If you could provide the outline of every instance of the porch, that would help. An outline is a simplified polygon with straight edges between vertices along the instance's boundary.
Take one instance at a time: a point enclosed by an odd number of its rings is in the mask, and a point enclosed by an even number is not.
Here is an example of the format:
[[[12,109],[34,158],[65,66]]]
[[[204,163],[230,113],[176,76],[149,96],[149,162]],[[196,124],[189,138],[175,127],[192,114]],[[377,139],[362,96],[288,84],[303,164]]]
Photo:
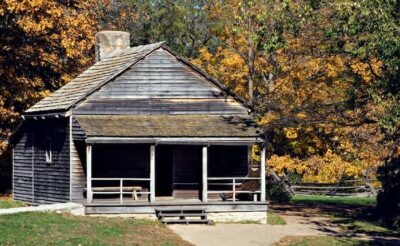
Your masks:
[[[261,161],[256,176],[252,170],[255,165],[251,165],[251,149],[253,144],[261,144],[253,139],[230,141],[207,141],[197,142],[192,139],[190,141],[174,140],[151,142],[135,139],[92,139],[86,139],[86,199],[84,203],[88,213],[101,211],[105,213],[128,213],[153,212],[157,209],[168,207],[179,208],[204,208],[208,211],[227,210],[251,211],[259,209],[266,210],[265,193],[265,154],[265,147],[261,148]],[[227,200],[223,201],[220,196],[221,193],[228,194]],[[252,183],[251,187],[247,187],[243,183]]]

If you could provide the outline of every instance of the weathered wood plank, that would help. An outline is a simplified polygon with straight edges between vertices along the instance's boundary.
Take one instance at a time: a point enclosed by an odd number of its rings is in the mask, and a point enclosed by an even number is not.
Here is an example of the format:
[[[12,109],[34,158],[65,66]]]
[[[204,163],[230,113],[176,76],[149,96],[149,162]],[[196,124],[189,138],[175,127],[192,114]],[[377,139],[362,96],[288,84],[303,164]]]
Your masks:
[[[225,92],[201,76],[179,61],[165,50],[160,49],[156,51],[114,80],[104,86],[81,103],[74,109],[74,113],[79,114],[151,114],[155,113],[170,114],[226,114],[247,115],[248,109],[228,96],[228,100],[224,100]],[[170,101],[156,101],[155,98],[162,99],[169,99],[174,98],[180,100]],[[187,100],[181,100],[189,98],[194,99],[204,99],[203,102]]]

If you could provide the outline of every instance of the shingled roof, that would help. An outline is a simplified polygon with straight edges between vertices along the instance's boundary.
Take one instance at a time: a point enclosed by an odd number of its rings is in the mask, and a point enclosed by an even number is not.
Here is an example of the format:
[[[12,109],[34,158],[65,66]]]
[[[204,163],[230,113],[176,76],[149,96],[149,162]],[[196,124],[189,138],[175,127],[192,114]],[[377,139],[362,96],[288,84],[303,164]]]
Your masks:
[[[231,96],[246,106],[250,107],[244,99],[232,92],[219,82],[205,73],[197,67],[185,59],[177,55],[161,42],[152,44],[133,47],[129,48],[117,55],[98,62],[70,82],[54,92],[49,96],[43,99],[27,110],[25,114],[59,113],[67,111],[81,101],[98,89],[107,83],[112,80],[156,50],[162,47],[174,55],[184,63],[203,76],[222,90],[227,94]]]
[[[88,137],[258,137],[259,133],[254,123],[250,119],[236,116],[183,115],[86,115],[84,116],[77,116],[76,118],[81,128]]]

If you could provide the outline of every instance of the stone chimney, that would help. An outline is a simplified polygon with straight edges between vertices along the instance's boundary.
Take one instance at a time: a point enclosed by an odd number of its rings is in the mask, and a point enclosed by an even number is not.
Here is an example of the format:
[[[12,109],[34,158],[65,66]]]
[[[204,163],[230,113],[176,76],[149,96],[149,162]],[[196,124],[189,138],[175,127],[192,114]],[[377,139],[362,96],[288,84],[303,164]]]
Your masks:
[[[128,48],[130,44],[130,35],[128,32],[116,31],[102,31],[95,34],[96,42],[95,50],[96,56],[96,62],[100,61],[108,57],[111,57]]]

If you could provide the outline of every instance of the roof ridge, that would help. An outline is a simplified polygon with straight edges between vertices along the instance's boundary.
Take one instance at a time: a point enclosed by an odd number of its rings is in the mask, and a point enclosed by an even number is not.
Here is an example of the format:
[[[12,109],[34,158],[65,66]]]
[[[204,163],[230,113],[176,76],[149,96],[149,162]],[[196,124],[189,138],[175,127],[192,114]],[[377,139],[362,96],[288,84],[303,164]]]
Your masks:
[[[208,74],[185,58],[182,57],[172,50],[163,41],[160,42],[130,47],[119,53],[118,55],[106,58],[94,64],[72,80],[35,104],[25,112],[26,115],[33,114],[41,114],[64,113],[72,108],[92,94],[100,88],[116,78],[155,51],[161,48],[165,50],[174,56],[181,62],[213,84],[225,93],[241,103],[244,106],[253,110],[246,100],[232,91],[223,84]]]

